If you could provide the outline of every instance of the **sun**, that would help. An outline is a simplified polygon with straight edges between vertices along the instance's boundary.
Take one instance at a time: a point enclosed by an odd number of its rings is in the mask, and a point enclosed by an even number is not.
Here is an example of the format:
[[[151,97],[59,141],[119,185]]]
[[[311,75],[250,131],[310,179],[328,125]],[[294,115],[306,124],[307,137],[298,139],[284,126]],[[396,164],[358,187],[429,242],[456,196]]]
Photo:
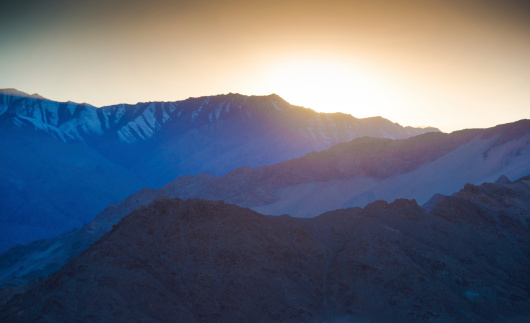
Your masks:
[[[369,71],[364,67],[331,59],[301,59],[297,58],[274,64],[268,71],[267,80],[268,86],[272,91],[291,103],[314,109],[320,112],[328,112],[347,111],[357,117],[364,117],[382,114],[389,104],[388,99],[389,92],[384,82],[378,78],[376,74]]]

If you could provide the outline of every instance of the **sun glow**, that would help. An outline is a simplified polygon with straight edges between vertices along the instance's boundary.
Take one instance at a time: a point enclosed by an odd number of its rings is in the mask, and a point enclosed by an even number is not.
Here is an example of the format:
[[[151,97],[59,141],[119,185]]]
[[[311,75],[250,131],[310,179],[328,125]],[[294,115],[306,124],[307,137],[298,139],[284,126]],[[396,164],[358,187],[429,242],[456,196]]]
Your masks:
[[[268,77],[269,88],[289,102],[293,104],[304,106],[322,112],[328,112],[347,111],[357,117],[365,117],[377,115],[384,115],[385,111],[391,106],[391,89],[374,73],[369,72],[365,68],[346,63],[339,62],[335,60],[313,59],[295,59],[276,64],[269,70]]]

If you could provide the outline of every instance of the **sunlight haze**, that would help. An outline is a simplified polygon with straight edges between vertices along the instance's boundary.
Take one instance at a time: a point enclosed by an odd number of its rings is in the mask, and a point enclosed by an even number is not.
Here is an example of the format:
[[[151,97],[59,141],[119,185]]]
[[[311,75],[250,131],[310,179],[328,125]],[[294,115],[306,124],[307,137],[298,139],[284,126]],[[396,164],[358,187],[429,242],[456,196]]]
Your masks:
[[[86,102],[99,107],[112,104],[151,101],[168,101],[233,92],[248,95],[265,95],[276,93],[291,103],[324,112],[343,112],[358,117],[382,116],[403,125],[437,127],[446,132],[465,128],[486,127],[530,117],[530,85],[530,15],[526,1],[426,1],[410,0],[388,1],[204,1],[70,1],[58,0],[46,2],[28,1],[3,1],[0,8],[0,88],[13,88],[30,93],[37,93],[52,100]]]

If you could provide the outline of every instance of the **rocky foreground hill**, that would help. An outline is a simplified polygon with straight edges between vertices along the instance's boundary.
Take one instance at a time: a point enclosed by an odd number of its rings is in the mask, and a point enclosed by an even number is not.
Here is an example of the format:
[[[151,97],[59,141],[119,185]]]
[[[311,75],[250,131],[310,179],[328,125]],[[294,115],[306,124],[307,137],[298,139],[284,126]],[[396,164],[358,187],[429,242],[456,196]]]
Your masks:
[[[0,321],[5,322],[54,322],[91,321],[140,322],[207,321],[366,322],[370,321],[387,322],[522,322],[530,318],[530,176],[511,182],[502,176],[497,183],[486,183],[478,186],[470,184],[451,196],[437,195],[422,208],[414,200],[378,201],[364,207],[332,211],[310,219],[293,218],[289,216],[266,216],[234,205],[198,199],[158,199],[125,217],[98,241],[55,273],[44,279],[1,291]]]

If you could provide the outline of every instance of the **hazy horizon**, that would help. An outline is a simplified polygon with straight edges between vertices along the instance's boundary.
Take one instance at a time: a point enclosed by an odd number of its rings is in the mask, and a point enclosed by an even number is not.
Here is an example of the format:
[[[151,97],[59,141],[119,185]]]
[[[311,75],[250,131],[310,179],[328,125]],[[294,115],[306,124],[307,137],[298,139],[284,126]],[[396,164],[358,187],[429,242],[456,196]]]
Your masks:
[[[322,112],[344,112],[359,118],[380,116],[406,126],[432,126],[446,132],[466,128],[482,128],[530,117],[530,63],[530,5],[524,1],[423,1],[415,0],[381,1],[240,1],[236,0],[216,1],[93,1],[89,2],[56,0],[45,4],[34,0],[22,1],[4,1],[0,8],[0,88],[14,88],[30,94],[37,93],[51,100],[85,102],[98,107],[115,104],[154,101],[175,101],[193,97],[232,93],[251,95],[277,94],[290,103]]]

